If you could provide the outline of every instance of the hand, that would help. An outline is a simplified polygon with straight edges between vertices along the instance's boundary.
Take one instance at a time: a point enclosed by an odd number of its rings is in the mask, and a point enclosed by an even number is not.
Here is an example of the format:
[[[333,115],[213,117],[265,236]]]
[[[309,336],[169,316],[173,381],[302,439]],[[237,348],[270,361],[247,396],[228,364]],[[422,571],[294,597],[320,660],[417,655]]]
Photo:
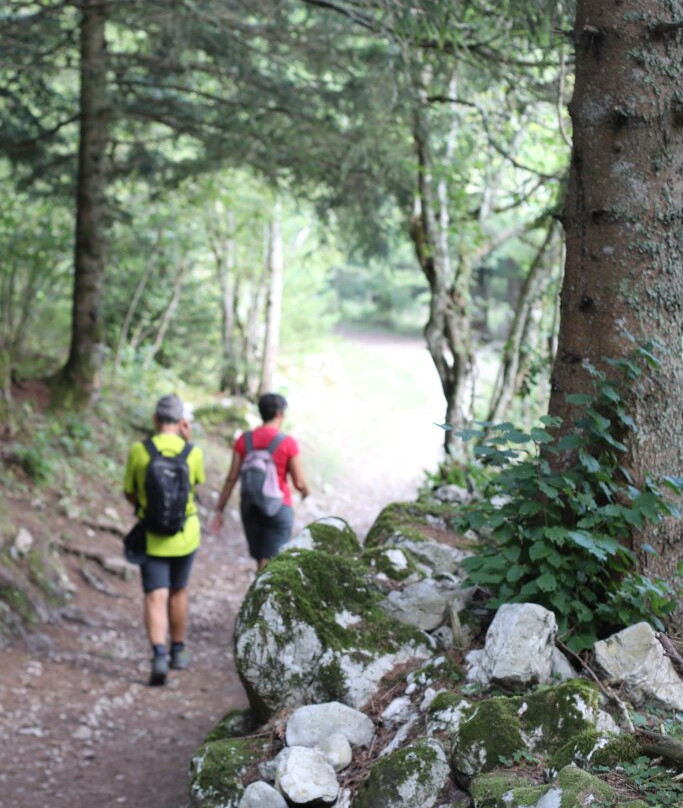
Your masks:
[[[223,515],[221,512],[216,512],[213,517],[210,524],[210,531],[213,535],[217,535],[220,531],[222,527],[224,522]]]

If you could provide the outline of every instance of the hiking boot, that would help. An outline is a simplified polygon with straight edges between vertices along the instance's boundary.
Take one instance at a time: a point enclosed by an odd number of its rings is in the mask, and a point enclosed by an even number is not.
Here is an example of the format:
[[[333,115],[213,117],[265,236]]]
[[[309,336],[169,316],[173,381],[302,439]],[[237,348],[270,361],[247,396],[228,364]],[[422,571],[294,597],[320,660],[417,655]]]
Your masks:
[[[168,660],[166,655],[155,655],[152,660],[151,670],[149,682],[149,686],[158,686],[165,685],[168,672]]]
[[[171,657],[170,667],[175,670],[183,670],[188,668],[189,664],[189,656],[186,650],[183,649],[179,650],[172,650]]]

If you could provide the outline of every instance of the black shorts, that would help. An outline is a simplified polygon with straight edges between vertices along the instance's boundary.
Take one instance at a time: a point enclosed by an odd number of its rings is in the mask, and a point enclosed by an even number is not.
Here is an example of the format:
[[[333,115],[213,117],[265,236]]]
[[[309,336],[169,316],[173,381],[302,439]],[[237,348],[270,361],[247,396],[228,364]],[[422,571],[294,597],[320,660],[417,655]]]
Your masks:
[[[188,583],[196,551],[188,555],[175,557],[147,556],[146,561],[141,566],[141,575],[143,590],[146,594],[160,588],[166,588],[177,590],[185,588]]]
[[[257,508],[242,505],[240,511],[250,554],[256,560],[273,558],[279,552],[290,537],[293,520],[293,507],[283,505],[280,510],[275,516],[269,517],[264,514]]]

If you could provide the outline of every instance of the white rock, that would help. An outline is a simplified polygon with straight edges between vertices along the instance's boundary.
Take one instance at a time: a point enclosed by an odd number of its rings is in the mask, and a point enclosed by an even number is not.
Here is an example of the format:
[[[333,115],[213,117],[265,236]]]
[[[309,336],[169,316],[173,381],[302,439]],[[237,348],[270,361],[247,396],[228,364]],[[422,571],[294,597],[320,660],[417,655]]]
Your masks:
[[[536,804],[535,808],[560,808],[562,800],[563,792],[561,788],[552,788],[544,794]]]
[[[409,696],[405,695],[393,699],[381,714],[382,723],[389,728],[393,727],[406,722],[411,717],[415,715],[416,711]]]
[[[287,808],[287,804],[282,794],[266,782],[260,781],[251,783],[246,788],[239,803],[238,808]]]
[[[574,670],[566,656],[555,646],[552,653],[552,667],[551,674],[554,679],[567,680],[567,679],[576,678],[577,674]]]
[[[433,540],[426,540],[420,541],[403,536],[398,532],[388,539],[385,546],[398,547],[409,551],[417,561],[421,562],[429,569],[435,572],[457,573],[460,568],[460,562],[472,553],[465,552]]]
[[[351,789],[341,789],[337,800],[334,804],[332,808],[351,808],[352,800],[352,794]]]
[[[297,804],[307,803],[317,800],[328,804],[335,803],[339,793],[339,786],[334,769],[325,759],[323,755],[319,750],[298,746],[290,747],[289,754],[281,761],[276,772],[275,785],[284,795],[288,801]]]
[[[348,739],[343,732],[336,732],[321,741],[318,747],[327,761],[337,772],[342,770],[348,766],[352,760],[352,749]]]
[[[449,581],[436,581],[432,579],[427,579],[405,586],[403,590],[392,591],[382,603],[383,608],[394,617],[404,623],[412,625],[427,631],[433,630],[443,623],[446,616],[449,604],[456,594],[458,587]]]
[[[10,555],[14,558],[26,556],[33,546],[34,542],[34,539],[31,533],[25,528],[21,526],[10,550]]]
[[[430,687],[427,687],[424,692],[422,700],[419,706],[420,711],[425,712],[428,708],[431,703],[438,694],[445,691],[444,689],[436,690]]]
[[[483,654],[475,660],[474,669],[466,677],[471,681],[485,681],[515,686],[536,683],[547,683],[551,681],[553,653],[557,627],[554,614],[538,604],[527,603],[523,604],[505,604],[499,608],[487,632]]]
[[[440,710],[431,712],[428,716],[427,721],[427,734],[432,735],[438,732],[445,732],[451,735],[455,734],[459,726],[466,709],[472,705],[467,699],[463,699],[455,705],[450,706]]]
[[[328,702],[328,703],[303,706],[294,711],[287,722],[286,739],[288,746],[315,747],[334,733],[342,733],[352,745],[368,745],[374,736],[374,725],[371,719],[363,713],[339,702]]]
[[[606,640],[595,642],[594,647],[596,661],[610,678],[623,683],[631,699],[638,703],[651,698],[668,709],[683,710],[683,682],[676,672],[671,661],[666,655],[651,626],[642,621],[613,635]]]
[[[466,489],[454,484],[448,484],[440,487],[435,490],[433,494],[434,498],[442,502],[448,502],[460,504],[467,504],[473,499],[472,494]]]

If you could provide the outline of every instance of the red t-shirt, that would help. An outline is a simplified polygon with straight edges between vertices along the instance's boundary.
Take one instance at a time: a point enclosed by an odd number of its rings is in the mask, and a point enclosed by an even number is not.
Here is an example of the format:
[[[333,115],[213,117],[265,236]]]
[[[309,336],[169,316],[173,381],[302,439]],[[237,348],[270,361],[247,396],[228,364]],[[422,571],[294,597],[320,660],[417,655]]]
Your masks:
[[[292,506],[292,496],[287,481],[287,472],[289,460],[300,452],[297,441],[291,435],[287,435],[274,451],[273,456],[277,471],[279,486],[283,494],[283,504]],[[279,431],[274,427],[262,426],[252,430],[252,441],[254,449],[263,449],[268,447]],[[246,443],[243,433],[235,442],[234,449],[244,461],[246,454]]]

